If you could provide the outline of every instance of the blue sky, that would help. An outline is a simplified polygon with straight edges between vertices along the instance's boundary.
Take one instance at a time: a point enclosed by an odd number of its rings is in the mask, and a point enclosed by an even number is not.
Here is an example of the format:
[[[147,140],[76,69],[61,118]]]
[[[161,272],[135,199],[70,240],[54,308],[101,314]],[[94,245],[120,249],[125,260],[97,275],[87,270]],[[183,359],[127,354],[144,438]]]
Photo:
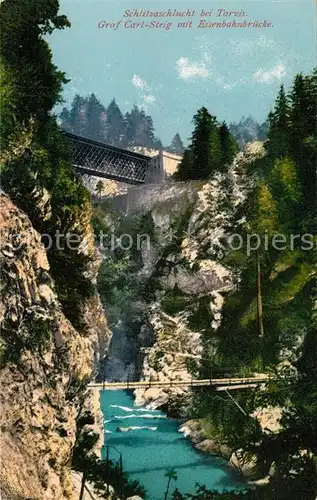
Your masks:
[[[157,134],[165,144],[169,144],[174,133],[179,132],[185,142],[192,132],[192,118],[197,109],[204,105],[220,120],[237,121],[244,115],[252,114],[259,122],[265,119],[281,82],[288,87],[297,72],[309,73],[316,64],[316,0],[282,1],[259,0],[245,1],[163,1],[120,1],[60,0],[61,12],[67,15],[72,25],[70,29],[55,32],[49,38],[55,63],[72,81],[65,86],[64,97],[67,106],[77,92],[84,95],[94,92],[105,106],[115,97],[122,111],[127,111],[135,104],[141,106],[152,116]],[[124,23],[130,19],[122,16],[125,9],[137,10],[165,11],[169,9],[181,11],[194,8],[197,16],[184,19],[172,18],[159,20],[173,22],[171,29],[124,28]],[[273,28],[198,28],[201,8],[213,12],[212,17],[202,17],[209,21],[272,21]],[[217,10],[222,8],[231,11],[245,11],[248,17],[216,16]],[[114,22],[122,20],[118,29],[98,29],[99,21]],[[176,28],[177,22],[192,20],[192,28]],[[154,18],[133,18],[133,22],[144,20],[148,23]]]

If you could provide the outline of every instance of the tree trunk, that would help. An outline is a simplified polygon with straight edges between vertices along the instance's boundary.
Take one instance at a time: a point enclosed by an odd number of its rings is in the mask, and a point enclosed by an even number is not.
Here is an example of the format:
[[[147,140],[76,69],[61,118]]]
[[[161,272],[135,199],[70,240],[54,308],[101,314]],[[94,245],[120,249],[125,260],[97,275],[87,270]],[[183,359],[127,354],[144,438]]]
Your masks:
[[[257,313],[258,317],[259,335],[260,337],[264,337],[263,313],[262,293],[261,284],[261,269],[259,256],[257,256]]]
[[[86,476],[85,472],[83,472],[81,487],[80,493],[79,500],[82,500],[83,499],[85,486]]]
[[[165,500],[167,500],[169,490],[171,479],[171,477],[169,477],[168,480],[167,488],[165,492],[164,499]]]

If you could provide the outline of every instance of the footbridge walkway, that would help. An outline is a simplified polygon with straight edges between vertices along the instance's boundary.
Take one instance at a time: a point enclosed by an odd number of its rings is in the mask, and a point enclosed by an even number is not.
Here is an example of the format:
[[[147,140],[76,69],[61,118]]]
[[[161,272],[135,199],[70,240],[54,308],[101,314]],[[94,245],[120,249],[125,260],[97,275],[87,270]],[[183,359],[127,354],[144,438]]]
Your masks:
[[[257,377],[242,378],[202,379],[177,380],[171,381],[129,381],[129,380],[121,382],[91,382],[88,386],[88,388],[99,388],[105,390],[129,390],[140,389],[159,388],[190,387],[211,387],[218,391],[225,391],[239,389],[245,389],[259,386],[265,384],[275,379],[268,375],[262,375]]]

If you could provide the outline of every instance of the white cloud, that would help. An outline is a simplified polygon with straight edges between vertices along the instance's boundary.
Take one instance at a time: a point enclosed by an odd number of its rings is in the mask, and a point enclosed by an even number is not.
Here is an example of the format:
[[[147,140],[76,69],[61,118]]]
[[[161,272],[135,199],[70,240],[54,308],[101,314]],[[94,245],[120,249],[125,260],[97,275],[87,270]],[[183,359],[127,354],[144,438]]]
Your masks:
[[[144,95],[143,98],[144,102],[148,103],[146,104],[151,104],[155,103],[156,99],[155,96],[151,95]]]
[[[217,86],[218,86],[224,90],[229,91],[233,89],[236,86],[237,82],[233,82],[229,83],[225,82],[224,78],[220,76],[221,77],[216,78],[215,82]]]
[[[146,89],[147,87],[147,82],[142,78],[138,75],[134,74],[131,81],[134,86],[140,89]]]
[[[229,84],[224,83],[223,85],[223,89],[229,91],[233,89],[236,85],[235,83]]]
[[[144,78],[139,75],[134,74],[130,82],[136,87],[138,95],[138,104],[147,112],[150,105],[155,105],[156,101],[156,97],[154,95],[151,87]]]
[[[279,63],[270,70],[266,71],[261,68],[256,71],[253,75],[253,78],[256,82],[261,83],[269,84],[274,82],[276,80],[282,80],[282,79],[286,74],[286,70],[285,66],[281,63]]]
[[[252,55],[261,53],[265,53],[269,49],[274,51],[281,49],[276,44],[274,40],[268,38],[264,35],[262,35],[252,40],[244,39],[234,39],[230,41],[230,45],[234,53],[234,54],[246,56],[247,55]]]
[[[206,66],[205,62],[201,62],[197,61],[190,62],[188,58],[182,57],[176,61],[176,68],[180,79],[187,80],[194,78],[205,78],[209,76],[209,71]]]

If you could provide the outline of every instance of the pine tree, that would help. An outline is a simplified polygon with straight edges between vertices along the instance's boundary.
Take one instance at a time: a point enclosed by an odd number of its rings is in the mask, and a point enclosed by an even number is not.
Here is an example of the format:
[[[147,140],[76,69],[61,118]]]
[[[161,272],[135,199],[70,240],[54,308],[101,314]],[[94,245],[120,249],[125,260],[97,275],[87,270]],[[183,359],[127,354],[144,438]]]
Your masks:
[[[278,217],[276,204],[269,187],[266,183],[261,182],[257,189],[256,205],[255,207],[254,218],[251,224],[252,232],[261,238],[261,246],[263,243],[263,238],[266,233],[269,237],[273,235],[278,226]],[[259,335],[260,337],[264,337],[263,300],[262,293],[263,284],[262,263],[264,259],[263,254],[263,249],[259,248],[256,252],[256,290],[257,312]]]
[[[64,131],[72,133],[73,132],[70,123],[70,112],[65,106],[62,110],[62,111],[59,116],[60,121],[60,125],[61,127]]]
[[[298,150],[303,144],[303,140],[305,136],[305,123],[306,107],[307,103],[306,94],[305,82],[304,78],[302,74],[298,74],[295,78],[294,83],[292,90],[290,94],[290,133],[292,140],[292,153],[296,154]]]
[[[201,107],[193,118],[194,128],[191,139],[191,143],[184,154],[183,159],[178,168],[175,178],[180,180],[199,179],[206,179],[223,166],[223,155],[220,132],[216,117],[211,115],[205,107]],[[228,140],[228,149],[227,153],[229,156],[229,144],[231,137],[229,133]]]
[[[316,226],[313,224],[317,224],[316,218],[317,208],[317,171],[316,167],[317,161],[317,133],[316,120],[317,98],[317,67],[311,75],[305,78],[306,94],[306,121],[305,145],[307,152],[307,162],[306,167],[302,168],[300,175],[302,187],[306,202],[305,206],[312,220],[310,230],[316,231]]]
[[[232,161],[238,150],[237,144],[229,130],[225,122],[223,122],[219,130],[220,139],[221,147],[221,162],[223,166],[231,164]]]
[[[126,124],[120,109],[114,98],[109,105],[106,110],[105,136],[105,138],[107,143],[118,147],[124,147],[126,143]]]
[[[161,140],[157,137],[156,136],[154,140],[153,147],[154,149],[158,149],[159,150],[164,149],[164,147]]]
[[[179,133],[176,133],[172,140],[171,144],[167,149],[169,152],[177,154],[183,154],[185,149]]]
[[[101,118],[106,111],[104,107],[97,98],[95,94],[91,94],[88,99],[86,107],[86,122],[87,120],[86,129],[86,137],[101,142],[105,140],[105,130],[103,130],[103,124]]]
[[[1,57],[0,64],[0,116],[1,120],[0,133],[0,140],[1,148],[3,151],[8,144],[9,137],[13,130],[15,123],[15,103],[17,98],[16,93],[15,83],[12,74],[4,64]]]
[[[178,478],[176,470],[174,468],[170,468],[166,473],[165,475],[168,479],[166,490],[164,496],[164,500],[167,500],[170,486],[172,478],[176,482]]]
[[[156,140],[154,130],[154,126],[152,118],[150,116],[146,116],[143,110],[141,112],[142,119],[144,119],[146,125],[144,131],[144,140],[145,146],[152,147],[153,147],[154,144]]]
[[[208,176],[214,172],[221,169],[223,156],[222,155],[222,148],[220,136],[220,131],[215,118],[213,116],[214,120],[211,130],[210,134],[209,149],[208,173]]]
[[[206,179],[215,171],[220,167],[221,161],[221,147],[219,130],[216,117],[211,115],[205,107],[202,107],[196,114],[193,119],[195,127],[192,136],[192,141],[191,146],[193,157],[193,163],[194,179]]]
[[[277,208],[280,224],[285,230],[298,227],[300,215],[299,209],[302,201],[302,196],[300,182],[299,183],[297,168],[295,162],[291,159],[286,157],[281,159],[277,159],[272,170],[270,182],[272,187],[272,192],[277,204]]]
[[[64,72],[57,70],[52,60],[52,54],[47,42],[44,37],[57,29],[62,29],[71,25],[65,15],[59,15],[59,2],[43,0],[11,0],[1,2],[0,30],[1,36],[1,42],[0,46],[1,60],[11,74],[14,81],[16,90],[15,117],[20,122],[27,122],[31,116],[37,118],[39,122],[48,121],[48,112],[61,100],[60,94],[63,83],[67,82]]]
[[[316,135],[316,117],[317,95],[317,68],[315,68],[312,73],[313,74],[305,76],[306,100],[306,108],[305,112],[306,120],[305,119],[307,134],[310,135]]]
[[[216,125],[215,121],[215,117],[212,117],[206,108],[202,107],[194,116],[193,120],[194,124],[194,130],[192,134],[191,146],[193,155],[193,178],[198,179],[207,178],[211,171],[210,165],[211,133]]]
[[[315,71],[312,76],[304,78],[302,74],[296,76],[292,90],[290,94],[290,126],[291,152],[298,168],[298,172],[304,195],[304,199],[303,210],[312,213],[316,208],[317,185],[316,178],[317,138],[316,118],[317,98],[317,72]]]
[[[289,107],[285,90],[282,84],[275,105],[274,111],[269,114],[269,135],[268,133],[269,145],[268,150],[270,155],[276,158],[279,158],[288,155],[290,151],[289,116]]]
[[[128,146],[139,146],[147,148],[162,149],[163,147],[161,140],[155,136],[153,121],[151,117],[146,115],[144,111],[135,106],[123,117],[120,109],[114,98],[106,109],[97,98],[94,93],[87,97],[75,95],[70,110],[64,107],[59,116],[62,129],[69,132],[98,141],[104,142],[118,147],[125,148]]]
[[[127,144],[130,146],[134,146],[136,145],[136,141],[137,133],[139,126],[139,111],[138,107],[134,105],[131,111],[132,112],[128,112],[125,114],[126,132]]]
[[[157,138],[155,137],[154,130],[153,121],[151,117],[145,114],[144,110],[140,109],[136,106],[133,106],[131,112],[126,113],[125,118],[126,125],[127,131],[127,142],[129,146],[140,146],[149,148],[154,147],[157,143]]]
[[[281,87],[274,110],[269,116],[269,128],[267,149],[272,161],[270,166],[274,166],[274,159],[288,157],[295,162],[298,177],[301,185],[302,201],[297,207],[298,212],[306,215],[306,229],[310,232],[314,230],[317,202],[317,173],[316,169],[317,149],[316,111],[317,103],[317,70],[313,70],[313,74],[305,77],[301,74],[296,76],[290,94],[286,96],[283,86]]]
[[[76,94],[74,98],[72,103],[71,108],[69,115],[69,127],[71,132],[82,137],[85,137],[87,132],[87,111],[86,113],[87,105],[87,99],[80,96],[80,95]]]
[[[193,156],[191,148],[187,148],[185,151],[181,162],[177,169],[177,170],[173,176],[174,179],[178,181],[184,181],[189,180],[194,178],[195,170],[194,172],[193,163]]]
[[[257,126],[257,134],[255,138],[256,139],[260,141],[266,141],[268,134],[269,126],[269,122],[267,118],[263,123]]]

